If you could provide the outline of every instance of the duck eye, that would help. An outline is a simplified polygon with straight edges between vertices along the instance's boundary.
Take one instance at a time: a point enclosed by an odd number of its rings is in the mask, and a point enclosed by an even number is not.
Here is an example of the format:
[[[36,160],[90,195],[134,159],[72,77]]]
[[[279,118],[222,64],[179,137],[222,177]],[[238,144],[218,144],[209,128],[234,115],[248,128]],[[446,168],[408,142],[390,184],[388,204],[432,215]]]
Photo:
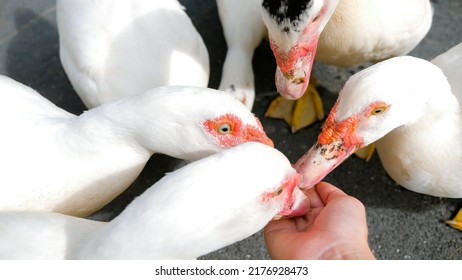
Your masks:
[[[218,132],[221,134],[227,134],[231,132],[231,125],[229,124],[223,124],[218,127]]]
[[[387,108],[385,107],[380,107],[373,109],[371,113],[373,115],[377,115],[383,113],[385,111],[386,111]]]

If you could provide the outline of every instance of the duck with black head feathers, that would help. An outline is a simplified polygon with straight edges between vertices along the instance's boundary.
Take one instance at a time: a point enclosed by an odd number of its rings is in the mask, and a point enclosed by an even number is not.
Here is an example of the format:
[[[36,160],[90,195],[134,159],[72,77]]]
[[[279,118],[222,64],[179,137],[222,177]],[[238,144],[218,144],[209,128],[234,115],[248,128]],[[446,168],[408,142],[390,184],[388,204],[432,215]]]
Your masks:
[[[375,0],[259,0],[249,1],[217,0],[220,13],[226,15],[226,21],[221,17],[229,53],[240,49],[241,58],[251,57],[254,50],[266,33],[277,63],[275,79],[277,91],[285,98],[278,98],[268,107],[267,116],[285,119],[291,126],[294,132],[324,117],[322,101],[317,92],[311,74],[315,58],[320,61],[342,67],[347,67],[370,61],[378,61],[395,56],[407,54],[424,38],[431,26],[433,11],[429,0],[395,0],[391,1]],[[225,89],[227,84],[234,84],[230,81],[236,72],[251,73],[252,69],[247,63],[241,66],[225,61],[223,71],[222,81],[228,81],[220,89]],[[254,100],[255,90],[241,90],[247,101]],[[284,99],[300,101],[287,104]],[[251,83],[254,75],[248,74],[248,78]],[[254,16],[259,9],[261,17]],[[247,104],[250,109],[253,104]]]

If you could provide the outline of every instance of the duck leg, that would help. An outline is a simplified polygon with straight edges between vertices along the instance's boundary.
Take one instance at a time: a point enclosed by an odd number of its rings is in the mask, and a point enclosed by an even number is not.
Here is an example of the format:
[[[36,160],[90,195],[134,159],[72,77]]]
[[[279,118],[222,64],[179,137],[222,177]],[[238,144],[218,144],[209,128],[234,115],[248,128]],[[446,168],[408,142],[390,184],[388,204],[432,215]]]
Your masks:
[[[445,221],[445,223],[452,227],[461,231],[462,231],[462,207],[452,220],[449,220]]]

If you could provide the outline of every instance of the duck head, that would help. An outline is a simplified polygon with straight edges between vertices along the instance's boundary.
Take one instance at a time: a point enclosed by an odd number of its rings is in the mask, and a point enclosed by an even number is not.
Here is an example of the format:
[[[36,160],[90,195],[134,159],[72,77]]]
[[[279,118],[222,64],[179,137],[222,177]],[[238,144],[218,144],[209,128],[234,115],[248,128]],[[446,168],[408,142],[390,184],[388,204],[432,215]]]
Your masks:
[[[262,17],[268,29],[270,45],[276,59],[277,67],[275,77],[277,90],[284,98],[294,100],[299,99],[304,93],[309,83],[310,77],[320,34],[326,25],[333,13],[339,0],[262,0]]]
[[[374,65],[353,75],[346,83],[340,92],[338,99],[328,116],[317,141],[308,152],[299,159],[294,166],[303,178],[300,184],[301,188],[311,188],[358,149],[378,141],[392,131],[403,133],[412,133],[413,126],[431,123],[431,116],[440,116],[450,111],[457,111],[457,101],[451,93],[447,80],[440,68],[425,60],[408,56],[402,56],[389,59]],[[448,104],[453,104],[452,109]]]
[[[274,146],[273,141],[266,134],[260,121],[247,107],[234,97],[221,91],[206,88],[196,87],[171,86],[156,88],[130,99],[124,99],[132,103],[130,108],[136,108],[137,112],[133,114],[132,110],[125,115],[120,113],[118,118],[122,118],[129,128],[138,134],[136,138],[148,150],[187,160],[195,160],[235,146],[247,142],[259,142],[272,147]],[[131,118],[142,119],[137,121],[132,121]]]

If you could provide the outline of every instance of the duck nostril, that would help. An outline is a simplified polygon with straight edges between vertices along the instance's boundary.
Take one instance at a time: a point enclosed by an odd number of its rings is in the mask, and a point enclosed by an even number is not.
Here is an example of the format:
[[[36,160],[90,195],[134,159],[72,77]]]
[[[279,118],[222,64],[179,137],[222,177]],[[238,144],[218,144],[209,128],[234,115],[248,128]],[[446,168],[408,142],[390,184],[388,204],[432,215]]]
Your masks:
[[[332,143],[327,145],[327,147],[321,149],[320,154],[327,160],[329,160],[337,158],[340,150],[342,150],[343,145],[342,142],[336,141]]]

